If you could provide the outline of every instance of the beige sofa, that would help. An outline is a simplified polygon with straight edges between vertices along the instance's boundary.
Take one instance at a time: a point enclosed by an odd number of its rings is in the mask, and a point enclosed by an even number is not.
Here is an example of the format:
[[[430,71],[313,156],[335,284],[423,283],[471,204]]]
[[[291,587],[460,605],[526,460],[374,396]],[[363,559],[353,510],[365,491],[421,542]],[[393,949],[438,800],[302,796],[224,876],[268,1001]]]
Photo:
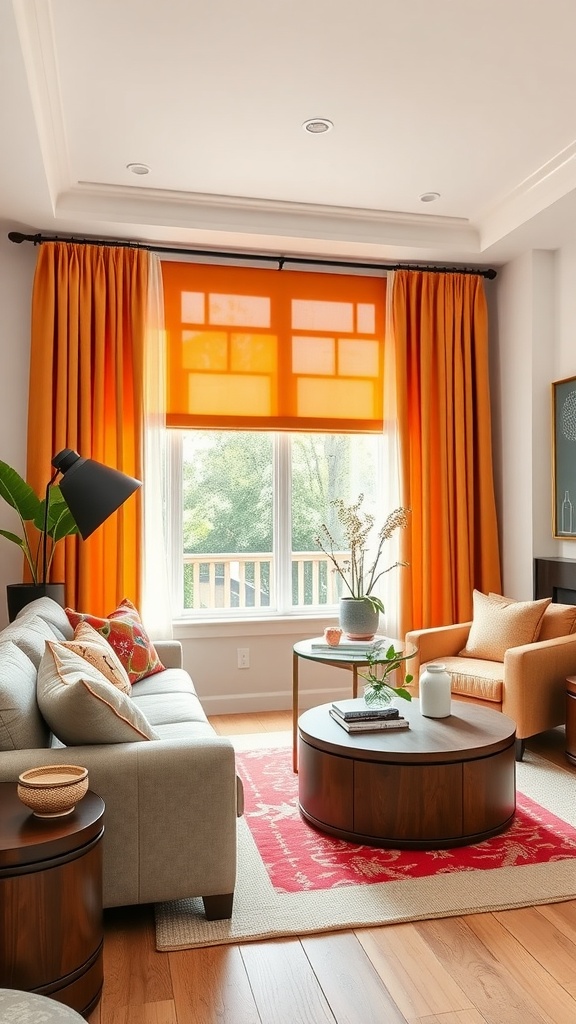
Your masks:
[[[159,738],[148,740],[64,747],[50,733],[36,702],[36,675],[47,639],[70,639],[74,634],[63,609],[49,598],[42,598],[29,604],[0,634],[0,782],[15,781],[26,768],[59,762],[83,765],[88,769],[90,788],[101,796],[106,804],[103,850],[104,907],[157,902],[188,897],[202,897],[207,918],[231,917],[236,873],[236,817],[242,813],[242,787],[236,775],[234,749],[229,739],[217,736],[205,715],[189,675],[181,667],[181,644],[174,642],[154,643],[165,669],[134,684],[129,698],[139,707]]]
[[[431,662],[442,662],[452,678],[452,694],[455,699],[473,703],[501,711],[516,722],[516,758],[522,760],[526,738],[565,723],[566,693],[565,677],[576,674],[576,606],[549,603],[537,625],[536,640],[507,648],[502,659],[462,656],[460,652],[467,648],[473,621],[434,628],[410,631],[406,635],[406,641],[416,645],[418,653],[409,663],[409,670],[417,681],[424,667]]]

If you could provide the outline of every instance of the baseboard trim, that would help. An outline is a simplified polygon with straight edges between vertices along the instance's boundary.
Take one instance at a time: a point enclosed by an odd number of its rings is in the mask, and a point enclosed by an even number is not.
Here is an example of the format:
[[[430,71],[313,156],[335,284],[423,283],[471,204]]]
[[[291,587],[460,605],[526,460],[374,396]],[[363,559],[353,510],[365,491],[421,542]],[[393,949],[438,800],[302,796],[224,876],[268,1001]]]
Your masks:
[[[292,710],[292,691],[270,691],[260,693],[215,695],[205,697],[199,694],[203,709],[208,716],[263,712],[271,712]],[[336,689],[319,688],[303,690],[299,689],[299,710],[303,711],[313,707],[339,699],[344,699],[351,696],[351,687],[343,687]]]

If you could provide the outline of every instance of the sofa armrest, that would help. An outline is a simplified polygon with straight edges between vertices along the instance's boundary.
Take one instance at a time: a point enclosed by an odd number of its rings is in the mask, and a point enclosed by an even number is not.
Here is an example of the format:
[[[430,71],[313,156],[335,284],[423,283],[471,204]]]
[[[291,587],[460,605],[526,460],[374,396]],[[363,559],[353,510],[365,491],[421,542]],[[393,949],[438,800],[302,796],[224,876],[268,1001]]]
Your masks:
[[[106,907],[228,893],[234,890],[236,871],[236,835],[237,789],[234,748],[228,738],[214,735],[206,737],[1,752],[0,757],[0,781],[15,781],[25,768],[58,763],[72,763],[88,767],[90,789],[102,797],[106,805],[103,849],[104,871],[104,903]]]
[[[165,668],[183,668],[183,663],[182,644],[178,641],[172,640],[154,640],[153,643],[160,659]]]
[[[502,711],[517,723],[517,738],[525,738],[565,723],[566,677],[576,673],[576,634],[511,648],[504,655],[504,685]]]
[[[406,634],[405,641],[416,645],[418,649],[417,654],[406,663],[407,671],[412,674],[417,685],[421,665],[426,662],[440,660],[444,657],[456,656],[466,644],[472,621],[439,627],[434,627],[410,631]]]

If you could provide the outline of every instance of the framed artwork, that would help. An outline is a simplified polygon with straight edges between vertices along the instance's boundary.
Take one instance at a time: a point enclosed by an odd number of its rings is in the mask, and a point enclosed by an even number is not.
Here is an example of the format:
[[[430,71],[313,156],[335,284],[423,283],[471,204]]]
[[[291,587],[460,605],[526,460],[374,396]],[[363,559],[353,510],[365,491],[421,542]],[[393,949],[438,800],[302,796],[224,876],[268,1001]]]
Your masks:
[[[552,383],[553,441],[553,536],[557,539],[576,539],[576,376]]]

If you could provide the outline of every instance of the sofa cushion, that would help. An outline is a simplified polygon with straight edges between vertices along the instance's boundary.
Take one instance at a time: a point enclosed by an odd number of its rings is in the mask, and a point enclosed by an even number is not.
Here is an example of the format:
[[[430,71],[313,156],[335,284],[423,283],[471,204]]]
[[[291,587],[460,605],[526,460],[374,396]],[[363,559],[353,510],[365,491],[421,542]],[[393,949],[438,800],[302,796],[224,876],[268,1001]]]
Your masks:
[[[132,686],[131,695],[136,698],[146,694],[152,694],[165,695],[169,693],[196,693],[194,685],[187,671],[180,668],[166,669],[164,671],[138,681]]]
[[[61,646],[73,651],[93,666],[111,683],[126,694],[130,694],[132,688],[128,675],[113,648],[103,636],[85,621],[81,621],[75,629],[74,640],[61,642]]]
[[[133,683],[152,674],[163,671],[164,667],[142,623],[137,609],[128,599],[124,599],[114,611],[104,618],[66,608],[66,614],[73,629],[82,621],[86,621],[110,643],[127,672],[130,682]]]
[[[51,625],[38,615],[31,613],[21,619],[17,617],[14,621],[6,626],[0,635],[2,641],[12,640],[28,658],[37,670],[44,652],[46,641],[57,639]]]
[[[38,704],[43,715],[55,735],[66,745],[117,743],[156,739],[157,735],[141,711],[130,698],[111,683],[90,663],[62,644],[55,641],[48,643],[38,671],[37,690]]]
[[[503,691],[504,669],[503,662],[489,660],[457,657],[443,657],[442,662],[451,677],[451,690],[453,694],[501,703],[503,698]],[[423,664],[421,671],[427,666]]]
[[[132,701],[143,713],[146,719],[155,728],[161,725],[187,723],[207,723],[207,717],[197,696],[193,693],[173,692],[168,696],[160,694],[149,694],[141,696],[133,696]]]
[[[49,728],[40,713],[36,698],[36,685],[37,671],[32,662],[13,641],[1,639],[0,644],[0,750],[24,750],[47,747],[49,740]]]
[[[20,611],[16,617],[16,622],[29,617],[37,615],[50,625],[56,639],[71,639],[73,636],[73,630],[69,622],[64,609],[56,602],[50,598],[46,597],[42,597],[31,602]]]
[[[465,648],[459,652],[459,657],[474,658],[502,662],[507,649],[534,642],[538,637],[544,612],[551,602],[550,597],[538,601],[516,602],[509,602],[498,595],[489,596],[474,589],[473,596],[473,619]]]

